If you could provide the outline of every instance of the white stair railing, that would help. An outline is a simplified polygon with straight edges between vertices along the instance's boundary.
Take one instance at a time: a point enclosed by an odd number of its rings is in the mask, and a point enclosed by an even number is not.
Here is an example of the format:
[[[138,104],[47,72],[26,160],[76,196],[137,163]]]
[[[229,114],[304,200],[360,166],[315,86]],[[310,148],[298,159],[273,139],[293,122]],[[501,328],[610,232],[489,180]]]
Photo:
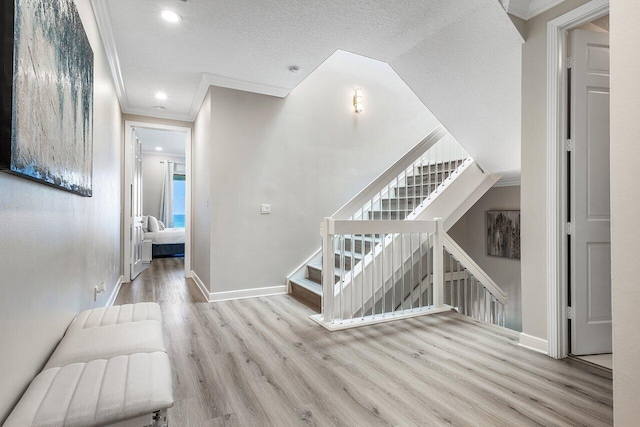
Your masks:
[[[382,221],[338,220],[326,217],[323,226],[323,277],[322,313],[311,317],[331,331],[434,313],[454,309],[463,314],[496,325],[505,326],[505,307],[507,295],[443,230],[442,219],[409,221],[389,220]]]
[[[338,219],[365,220],[398,219],[404,219],[414,210],[438,192],[439,188],[460,166],[471,160],[464,148],[440,125],[419,143],[334,214],[331,218]]]
[[[323,290],[321,315],[311,317],[328,329],[335,330],[434,313],[453,309],[444,304],[443,283],[443,223],[442,219],[409,221],[391,220],[380,221],[352,220],[337,220],[325,217],[323,228]],[[406,305],[402,304],[408,294],[417,296]]]
[[[451,279],[444,283],[444,299],[446,304],[455,307],[458,312],[488,323],[505,326],[505,306],[507,302],[507,293],[499,287],[451,237],[445,233],[443,237],[445,275]]]

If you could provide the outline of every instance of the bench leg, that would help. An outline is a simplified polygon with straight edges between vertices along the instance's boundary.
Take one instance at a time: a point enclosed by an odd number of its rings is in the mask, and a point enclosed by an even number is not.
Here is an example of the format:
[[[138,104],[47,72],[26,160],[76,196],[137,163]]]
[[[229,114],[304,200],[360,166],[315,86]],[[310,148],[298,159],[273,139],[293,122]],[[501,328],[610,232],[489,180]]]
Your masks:
[[[163,410],[154,412],[153,415],[153,422],[150,427],[168,427],[167,412],[166,408]]]

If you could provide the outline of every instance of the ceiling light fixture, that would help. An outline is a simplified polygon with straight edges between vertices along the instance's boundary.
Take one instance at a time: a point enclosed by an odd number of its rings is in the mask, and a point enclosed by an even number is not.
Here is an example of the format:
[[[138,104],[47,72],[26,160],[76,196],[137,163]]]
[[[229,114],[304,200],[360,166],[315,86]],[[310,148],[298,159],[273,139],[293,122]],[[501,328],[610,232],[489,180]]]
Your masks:
[[[161,151],[164,149],[161,147],[155,147],[156,151]]]
[[[353,103],[355,110],[356,113],[361,113],[363,110],[363,96],[362,89],[358,88],[357,88],[354,95],[353,99]]]
[[[168,97],[165,93],[161,92],[159,92],[155,94],[156,99],[161,100],[166,100]]]
[[[178,23],[183,19],[180,15],[175,12],[168,10],[163,10],[161,13],[161,17],[166,21],[172,23]]]

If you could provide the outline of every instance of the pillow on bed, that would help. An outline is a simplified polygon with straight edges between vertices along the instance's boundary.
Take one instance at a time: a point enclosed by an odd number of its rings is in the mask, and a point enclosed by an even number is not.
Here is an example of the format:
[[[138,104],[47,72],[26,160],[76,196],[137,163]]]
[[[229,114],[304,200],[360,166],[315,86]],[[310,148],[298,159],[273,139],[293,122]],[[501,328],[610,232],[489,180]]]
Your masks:
[[[165,226],[163,222],[159,220],[158,221],[159,229],[160,231],[165,230],[166,227]]]
[[[144,232],[149,231],[148,228],[148,216],[144,215],[146,216],[142,216],[142,226]]]
[[[159,226],[158,221],[155,217],[151,216],[149,216],[148,219],[148,228],[149,232],[156,232],[160,231],[160,227]]]

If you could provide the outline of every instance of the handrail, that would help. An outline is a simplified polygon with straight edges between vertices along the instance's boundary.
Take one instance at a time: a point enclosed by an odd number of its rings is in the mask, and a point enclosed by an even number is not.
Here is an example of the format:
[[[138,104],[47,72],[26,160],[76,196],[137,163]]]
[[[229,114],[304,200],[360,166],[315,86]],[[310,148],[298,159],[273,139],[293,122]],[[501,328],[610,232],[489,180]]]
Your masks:
[[[405,221],[401,220],[370,221],[366,220],[337,220],[333,218],[325,218],[322,226],[323,248],[322,290],[322,313],[316,320],[329,329],[344,328],[379,322],[383,319],[392,320],[451,309],[443,303],[444,272],[443,267],[443,219]],[[404,299],[406,290],[414,294],[414,289],[418,289],[416,304],[412,303],[399,309],[393,305],[396,297]],[[427,285],[423,277],[433,278],[433,285]],[[370,241],[371,248],[367,248],[365,241]],[[384,300],[387,294],[391,295],[390,300]],[[356,249],[358,241],[361,248]],[[358,260],[357,267],[353,260]]]
[[[501,303],[506,305],[507,301],[507,293],[496,284],[487,274],[447,233],[443,233],[443,243],[448,252],[456,258],[472,275],[476,277],[489,292]]]
[[[341,219],[346,219],[368,202],[392,181],[396,177],[402,173],[407,168],[421,155],[445,136],[449,133],[442,125],[438,125],[435,129],[428,134],[423,140],[411,149],[397,161],[375,179],[366,187],[333,214],[330,218]]]

